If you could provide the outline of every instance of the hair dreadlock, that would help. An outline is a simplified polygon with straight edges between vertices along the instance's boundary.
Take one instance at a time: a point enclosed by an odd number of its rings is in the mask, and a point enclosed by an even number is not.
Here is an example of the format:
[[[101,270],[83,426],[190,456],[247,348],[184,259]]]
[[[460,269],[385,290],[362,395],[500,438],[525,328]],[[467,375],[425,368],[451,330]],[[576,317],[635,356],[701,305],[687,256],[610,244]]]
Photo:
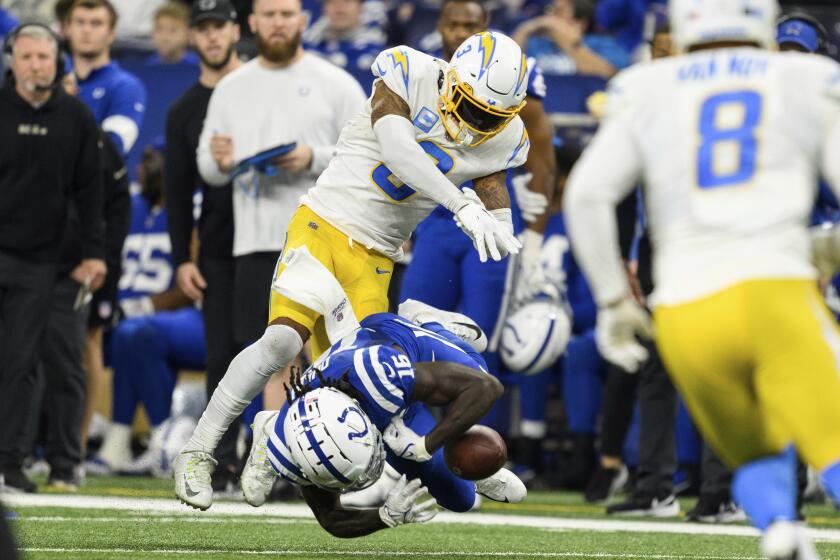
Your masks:
[[[314,387],[309,383],[304,383],[302,379],[302,371],[300,367],[292,366],[290,376],[289,383],[284,383],[284,390],[286,395],[287,403],[291,404],[296,399],[311,391],[320,388],[333,388],[341,392],[358,401],[363,400],[361,393],[352,386],[349,381],[349,368],[339,379],[326,379],[320,369],[313,367],[312,369],[315,373],[319,382],[319,387]]]

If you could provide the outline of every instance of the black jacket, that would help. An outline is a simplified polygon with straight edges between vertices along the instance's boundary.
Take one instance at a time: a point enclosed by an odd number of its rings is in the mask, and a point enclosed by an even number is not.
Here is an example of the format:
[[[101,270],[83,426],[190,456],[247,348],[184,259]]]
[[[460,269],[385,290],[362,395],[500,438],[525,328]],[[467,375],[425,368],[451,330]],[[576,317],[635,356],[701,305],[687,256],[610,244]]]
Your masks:
[[[97,126],[88,108],[80,101],[56,88],[48,101],[36,109],[19,96],[12,80],[7,80],[0,91],[0,250],[29,260],[41,262],[58,262],[61,237],[65,230],[70,199],[74,201],[79,214],[82,258],[104,258],[103,190]]]
[[[233,239],[233,218],[232,193],[230,184],[223,187],[209,187],[201,178],[197,168],[196,155],[199,139],[210,98],[213,90],[197,82],[172,105],[168,114],[166,126],[165,180],[165,197],[172,248],[172,256],[175,267],[190,261],[190,242],[194,224],[193,213],[193,195],[197,187],[203,190],[203,199],[199,224],[200,254],[202,259],[232,259]]]

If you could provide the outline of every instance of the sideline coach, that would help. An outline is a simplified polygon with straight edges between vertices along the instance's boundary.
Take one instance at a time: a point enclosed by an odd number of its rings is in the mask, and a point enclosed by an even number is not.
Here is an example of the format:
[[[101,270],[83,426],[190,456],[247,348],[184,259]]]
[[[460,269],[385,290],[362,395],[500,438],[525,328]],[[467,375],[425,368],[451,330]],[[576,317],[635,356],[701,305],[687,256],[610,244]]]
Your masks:
[[[0,253],[0,470],[7,488],[33,492],[36,488],[21,471],[28,440],[27,434],[35,375],[36,352],[46,326],[62,236],[71,202],[75,205],[81,223],[82,261],[73,277],[92,291],[102,284],[106,271],[103,249],[104,234],[101,166],[96,123],[82,102],[65,94],[57,85],[64,66],[58,39],[46,26],[25,23],[8,35],[3,47],[4,65],[12,71],[0,91]]]

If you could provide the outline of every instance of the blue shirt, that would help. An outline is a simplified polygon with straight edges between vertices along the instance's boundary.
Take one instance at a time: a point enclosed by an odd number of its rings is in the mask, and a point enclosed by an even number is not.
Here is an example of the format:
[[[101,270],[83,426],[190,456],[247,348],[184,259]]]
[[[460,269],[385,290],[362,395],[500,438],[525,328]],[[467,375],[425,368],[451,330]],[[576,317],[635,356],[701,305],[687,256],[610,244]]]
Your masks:
[[[0,37],[4,37],[11,31],[16,28],[20,24],[19,20],[12,15],[7,9],[0,8]]]
[[[380,29],[373,27],[360,26],[352,32],[341,38],[331,37],[325,29],[320,30],[314,26],[304,35],[304,44],[307,49],[317,53],[333,64],[347,71],[359,82],[366,94],[370,94],[374,77],[370,69],[376,57],[385,47],[385,35]]]
[[[83,80],[79,80],[78,84],[80,89],[79,98],[87,104],[101,128],[109,133],[123,155],[130,151],[139,134],[146,106],[146,89],[136,77],[122,69],[118,63],[113,61],[103,67],[95,69]]]
[[[544,237],[544,247],[562,252],[556,261],[543,258],[543,263],[547,280],[557,285],[558,291],[564,293],[572,309],[572,332],[578,335],[594,327],[597,311],[597,307],[585,277],[571,251],[563,215],[559,212],[549,216]],[[562,270],[551,270],[552,262],[558,263]]]
[[[122,258],[122,273],[119,283],[118,300],[155,295],[163,292],[172,287],[174,279],[174,270],[171,252],[171,245],[167,225],[167,214],[164,207],[152,208],[147,200],[142,195],[133,195],[131,203],[131,220],[128,233],[123,247]]]

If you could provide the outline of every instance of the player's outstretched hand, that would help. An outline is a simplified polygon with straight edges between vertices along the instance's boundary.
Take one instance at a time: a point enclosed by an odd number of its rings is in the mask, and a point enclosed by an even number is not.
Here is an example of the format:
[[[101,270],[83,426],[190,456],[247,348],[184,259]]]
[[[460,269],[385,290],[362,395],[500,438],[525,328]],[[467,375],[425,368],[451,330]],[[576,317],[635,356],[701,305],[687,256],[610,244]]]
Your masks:
[[[393,418],[383,433],[383,439],[386,444],[398,457],[418,462],[428,461],[432,457],[426,449],[424,436],[420,436],[407,426],[401,416],[398,416]]]
[[[652,329],[647,312],[628,296],[616,304],[598,309],[595,337],[597,348],[606,360],[631,373],[636,372],[648,356],[648,350],[637,340],[636,335],[645,338],[652,338]]]
[[[521,245],[513,234],[512,229],[507,227],[505,223],[486,210],[481,203],[468,198],[466,204],[454,213],[457,226],[471,238],[478,253],[481,262],[486,262],[488,254],[495,261],[499,261],[510,253],[517,254]]]
[[[411,523],[424,523],[430,521],[437,513],[436,502],[434,498],[418,503],[420,499],[427,495],[427,488],[422,486],[420,479],[414,479],[408,482],[404,474],[390,491],[383,506],[379,509],[380,517],[384,523],[390,527]]]

